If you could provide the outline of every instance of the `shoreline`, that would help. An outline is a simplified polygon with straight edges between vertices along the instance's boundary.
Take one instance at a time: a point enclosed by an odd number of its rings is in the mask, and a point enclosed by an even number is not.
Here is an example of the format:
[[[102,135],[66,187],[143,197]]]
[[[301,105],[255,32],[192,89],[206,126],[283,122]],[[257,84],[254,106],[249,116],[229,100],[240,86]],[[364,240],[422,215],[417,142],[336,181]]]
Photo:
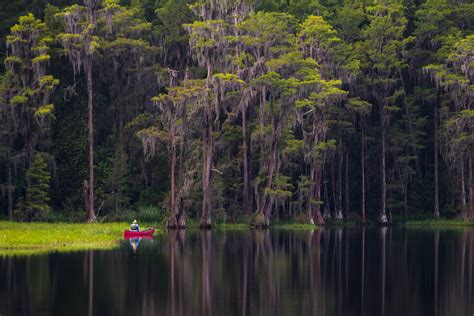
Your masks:
[[[28,223],[18,222],[0,221],[0,256],[41,254],[52,252],[60,252],[115,249],[123,238],[123,230],[128,228],[128,224],[124,222],[100,223],[89,224],[85,223],[70,223],[64,222],[52,223],[36,222]],[[474,220],[446,219],[426,219],[424,220],[410,220],[403,222],[396,222],[390,226],[394,227],[419,228],[436,229],[474,227]],[[269,230],[302,231],[310,231],[322,228],[314,225],[285,222],[275,222],[269,226]],[[217,223],[211,229],[217,231],[244,231],[259,230],[251,227],[248,223]],[[330,223],[324,227],[361,227],[359,223],[352,221]],[[153,226],[156,230],[155,236],[163,234],[166,230],[163,223],[145,223],[141,227]],[[199,229],[199,222],[191,220],[185,229],[194,231]],[[374,222],[366,223],[365,227],[374,227],[379,226]]]

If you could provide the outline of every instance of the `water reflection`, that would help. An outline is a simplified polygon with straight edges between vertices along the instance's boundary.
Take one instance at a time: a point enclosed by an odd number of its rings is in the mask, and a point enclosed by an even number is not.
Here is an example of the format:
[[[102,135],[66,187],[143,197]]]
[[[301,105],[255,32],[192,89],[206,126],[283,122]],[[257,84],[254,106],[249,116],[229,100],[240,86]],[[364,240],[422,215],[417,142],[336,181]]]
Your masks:
[[[126,240],[129,240],[130,246],[131,249],[133,254],[136,255],[140,243],[142,239],[153,241],[153,236],[143,236],[141,237],[136,237],[132,238],[128,237],[125,237]]]
[[[262,231],[236,232],[202,231],[170,231],[152,243],[147,240],[137,241],[136,248],[140,247],[140,256],[130,256],[131,241],[126,241],[122,248],[111,251],[90,251],[79,253],[57,254],[0,258],[0,315],[126,315],[130,314],[151,315],[363,315],[472,315],[474,308],[472,297],[474,244],[474,229],[446,230],[410,230],[384,228],[322,229],[306,232]]]

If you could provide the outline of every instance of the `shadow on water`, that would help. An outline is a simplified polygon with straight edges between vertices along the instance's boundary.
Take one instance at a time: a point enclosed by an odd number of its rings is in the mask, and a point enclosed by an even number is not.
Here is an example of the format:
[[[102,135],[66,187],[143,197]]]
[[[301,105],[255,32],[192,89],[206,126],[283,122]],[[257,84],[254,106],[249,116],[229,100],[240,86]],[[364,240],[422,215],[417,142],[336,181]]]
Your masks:
[[[472,315],[474,311],[473,294],[474,229],[439,230],[391,228],[333,228],[304,232],[270,231],[223,232],[219,231],[171,231],[153,240],[125,240],[121,248],[108,251],[94,251],[0,258],[0,315],[182,315],[405,315]]]

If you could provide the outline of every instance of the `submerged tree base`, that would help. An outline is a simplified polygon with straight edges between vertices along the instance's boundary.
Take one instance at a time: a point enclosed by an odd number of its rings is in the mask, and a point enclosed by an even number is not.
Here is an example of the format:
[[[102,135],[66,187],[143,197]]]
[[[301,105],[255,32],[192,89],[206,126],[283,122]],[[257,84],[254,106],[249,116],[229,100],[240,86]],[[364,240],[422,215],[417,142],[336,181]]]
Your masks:
[[[200,228],[203,229],[211,229],[212,227],[212,223],[211,218],[201,218],[199,225]]]
[[[166,225],[165,223],[166,228],[171,229],[185,229],[186,227],[186,222],[184,218],[185,217],[182,217],[178,220],[175,215],[170,215],[166,221]]]

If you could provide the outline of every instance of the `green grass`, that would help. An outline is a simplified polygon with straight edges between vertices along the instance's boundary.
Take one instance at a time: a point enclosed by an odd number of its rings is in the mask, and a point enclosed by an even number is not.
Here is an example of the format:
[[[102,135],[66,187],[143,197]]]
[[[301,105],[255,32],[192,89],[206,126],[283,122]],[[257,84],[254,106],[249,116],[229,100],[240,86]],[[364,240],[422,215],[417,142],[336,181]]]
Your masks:
[[[309,224],[303,224],[286,221],[271,221],[269,229],[290,230],[312,230],[317,229],[317,226]],[[234,231],[243,231],[252,229],[250,223],[246,222],[227,223],[213,222],[212,228],[217,230]],[[188,219],[186,223],[186,228],[197,229],[199,228],[199,221],[192,219]]]
[[[127,223],[100,223],[89,224],[57,223],[53,224],[49,223],[23,223],[0,221],[0,255],[27,254],[41,253],[53,251],[72,251],[94,249],[110,249],[116,247],[123,234],[123,230],[128,227]]]
[[[281,230],[285,230],[304,231],[313,230],[318,229],[316,225],[287,222],[282,222],[274,221],[276,222],[271,222],[270,227],[270,229]]]

